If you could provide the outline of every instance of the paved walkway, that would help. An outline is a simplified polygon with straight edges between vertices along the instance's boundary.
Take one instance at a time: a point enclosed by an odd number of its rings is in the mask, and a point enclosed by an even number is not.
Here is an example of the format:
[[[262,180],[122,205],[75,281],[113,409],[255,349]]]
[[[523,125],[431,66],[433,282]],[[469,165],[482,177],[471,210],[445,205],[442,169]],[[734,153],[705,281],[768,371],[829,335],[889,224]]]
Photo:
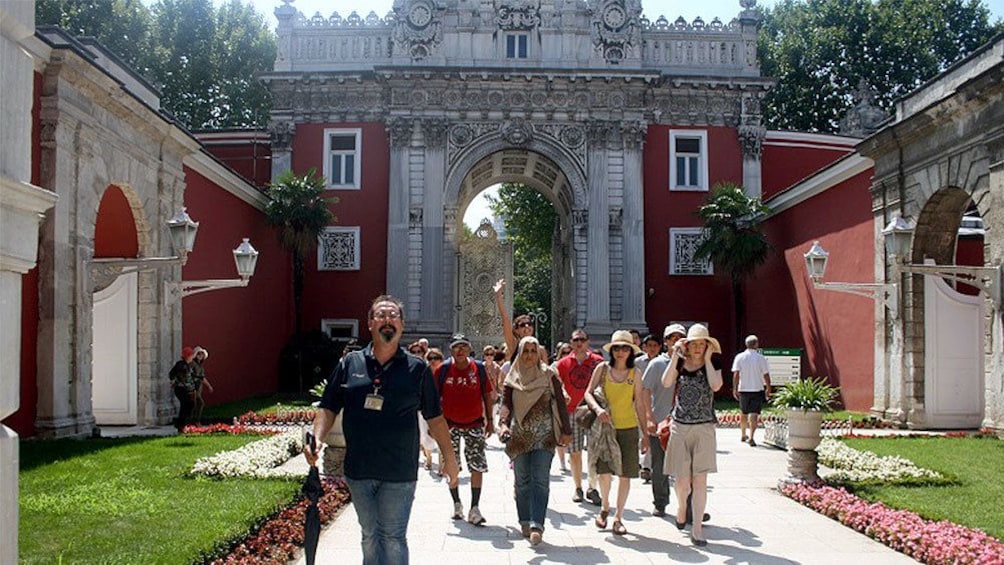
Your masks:
[[[651,487],[635,479],[626,507],[624,523],[630,533],[622,538],[595,528],[592,521],[599,507],[571,502],[572,482],[570,475],[560,473],[556,457],[553,467],[550,502],[544,541],[534,548],[520,534],[512,492],[513,477],[497,439],[489,441],[489,471],[486,475],[480,508],[488,521],[483,528],[450,519],[453,506],[444,479],[421,469],[408,534],[411,562],[416,565],[561,563],[568,564],[641,564],[674,562],[725,564],[891,565],[917,562],[780,495],[774,488],[786,469],[786,453],[770,447],[753,447],[740,443],[738,429],[718,429],[718,474],[711,475],[708,511],[713,517],[704,530],[710,545],[700,549],[690,544],[689,529],[680,532],[674,527],[672,513],[664,519],[651,517]],[[361,563],[360,530],[351,504],[321,534],[317,563]],[[461,493],[467,511],[471,496],[466,472],[461,473]]]

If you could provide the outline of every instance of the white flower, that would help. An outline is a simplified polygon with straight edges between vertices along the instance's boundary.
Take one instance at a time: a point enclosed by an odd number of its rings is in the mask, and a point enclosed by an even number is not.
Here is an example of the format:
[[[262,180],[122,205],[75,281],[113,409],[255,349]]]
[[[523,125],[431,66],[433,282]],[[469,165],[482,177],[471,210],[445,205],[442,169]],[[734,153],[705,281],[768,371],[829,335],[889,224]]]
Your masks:
[[[234,450],[220,452],[212,456],[202,458],[196,461],[191,470],[191,474],[220,478],[231,477],[270,478],[299,476],[300,474],[278,467],[301,452],[303,447],[300,428],[296,428],[261,440],[253,442]]]
[[[946,478],[937,472],[919,467],[909,460],[896,456],[887,456],[881,457],[870,451],[859,451],[833,438],[824,438],[817,449],[820,463],[835,470],[831,473],[826,474],[825,479],[829,482],[857,482],[871,480],[886,482],[895,482],[910,478],[939,480]]]

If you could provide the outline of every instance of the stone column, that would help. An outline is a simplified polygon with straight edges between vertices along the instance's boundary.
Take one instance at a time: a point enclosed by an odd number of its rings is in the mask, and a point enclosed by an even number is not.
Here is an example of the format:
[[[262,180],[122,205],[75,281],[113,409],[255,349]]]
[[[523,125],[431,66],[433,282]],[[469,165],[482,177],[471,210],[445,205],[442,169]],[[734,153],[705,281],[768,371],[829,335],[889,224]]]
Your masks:
[[[588,225],[586,315],[587,331],[598,336],[602,336],[611,333],[610,308],[609,210],[608,193],[607,141],[610,133],[610,124],[605,121],[590,121],[587,128],[588,144],[587,160],[588,176]]]
[[[762,171],[761,164],[762,144],[767,130],[759,125],[740,125],[738,131],[742,151],[743,163],[743,185],[745,193],[752,197],[762,197]]]
[[[291,169],[292,142],[295,135],[295,122],[290,118],[281,118],[275,117],[268,127],[271,138],[271,157],[272,163],[271,180],[273,184],[283,174]]]
[[[425,144],[424,195],[420,214],[422,231],[421,282],[421,302],[419,306],[420,315],[415,331],[429,333],[450,332],[447,322],[447,315],[450,306],[448,296],[444,294],[446,272],[444,268],[444,209],[446,162],[446,137],[448,122],[441,118],[423,119],[422,126]]]
[[[34,35],[34,2],[7,1],[0,1],[0,62],[4,70],[4,94],[0,99],[0,123],[4,124],[5,143],[0,144],[0,357],[6,361],[0,367],[0,421],[14,413],[20,407],[20,365],[22,276],[35,266],[37,259],[39,222],[43,213],[56,203],[56,195],[30,184],[31,110],[33,87],[33,61],[17,43]],[[19,437],[13,430],[0,425],[0,509],[0,563],[16,563],[18,556],[18,501]]]
[[[985,323],[988,347],[986,352],[984,373],[986,386],[984,426],[997,430],[999,435],[1004,434],[1004,353],[1004,331],[1002,327],[1004,316],[1002,309],[993,309],[991,301],[986,300],[987,319]],[[989,170],[989,202],[981,209],[986,227],[1004,225],[1004,136],[1000,136],[987,144],[987,153],[990,159]],[[1004,264],[1004,236],[999,229],[987,229],[984,244],[985,264],[991,266]]]
[[[644,213],[643,206],[643,160],[642,149],[647,131],[646,125],[642,122],[626,122],[621,125],[624,148],[624,177],[622,219],[623,254],[624,268],[623,282],[622,327],[638,329],[644,334],[647,330],[645,315]]]
[[[390,154],[387,257],[387,292],[403,300],[407,297],[408,283],[408,268],[409,200],[409,155],[414,123],[410,118],[394,117],[387,120],[386,127],[389,135],[391,148]],[[413,305],[406,305],[408,319],[418,314]]]

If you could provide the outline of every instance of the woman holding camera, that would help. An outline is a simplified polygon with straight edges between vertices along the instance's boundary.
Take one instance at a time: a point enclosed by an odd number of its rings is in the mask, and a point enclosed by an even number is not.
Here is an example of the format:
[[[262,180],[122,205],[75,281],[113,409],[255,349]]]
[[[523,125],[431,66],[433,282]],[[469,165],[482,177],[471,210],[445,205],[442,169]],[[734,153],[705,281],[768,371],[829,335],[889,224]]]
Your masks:
[[[569,444],[571,437],[571,429],[560,380],[556,372],[544,363],[541,346],[533,336],[525,336],[519,342],[514,362],[504,382],[498,432],[507,454],[512,459],[515,479],[517,513],[523,535],[534,545],[540,544],[542,537],[549,496],[550,468],[556,446]]]
[[[710,336],[707,328],[699,323],[689,328],[686,338],[678,340],[674,345],[670,363],[662,377],[663,386],[668,388],[677,387],[676,401],[672,414],[670,441],[664,467],[666,474],[675,478],[675,487],[678,500],[676,525],[681,531],[686,525],[687,496],[692,492],[692,513],[695,518],[704,515],[707,499],[707,474],[717,472],[715,427],[717,420],[714,410],[714,392],[722,388],[723,382],[720,366],[721,349],[718,341]],[[706,546],[707,541],[703,534],[701,519],[694,519],[691,534],[693,545]]]

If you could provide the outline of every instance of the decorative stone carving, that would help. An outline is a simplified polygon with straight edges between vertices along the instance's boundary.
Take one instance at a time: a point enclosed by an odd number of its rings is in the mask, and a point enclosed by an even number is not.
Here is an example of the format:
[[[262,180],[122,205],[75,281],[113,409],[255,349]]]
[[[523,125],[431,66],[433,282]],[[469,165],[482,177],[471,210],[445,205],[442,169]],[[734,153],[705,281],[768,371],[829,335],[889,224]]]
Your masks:
[[[446,119],[440,118],[429,118],[422,121],[422,128],[426,147],[441,148],[445,146],[447,132],[449,127],[449,123]]]
[[[340,227],[328,227],[319,235],[318,250],[318,270],[326,271],[335,270],[360,270],[360,256],[359,227],[344,228]]]
[[[591,15],[592,36],[594,45],[608,63],[618,63],[630,56],[633,49],[641,46],[641,27],[639,19],[641,15],[641,8],[639,0],[606,0],[600,4],[596,1],[590,9]]]
[[[386,129],[389,135],[391,147],[406,147],[411,143],[414,122],[411,118],[397,117],[391,117],[386,122]]]
[[[572,223],[574,227],[579,228],[583,228],[587,227],[588,219],[588,209],[576,209],[572,211]]]
[[[611,126],[608,122],[601,120],[588,120],[586,127],[586,133],[589,144],[593,147],[601,147],[605,145],[610,137],[611,130]]]
[[[584,129],[579,126],[565,126],[561,128],[558,137],[562,144],[571,149],[575,149],[581,147],[585,142],[586,137]]]
[[[530,30],[538,26],[541,22],[540,9],[538,3],[534,0],[499,0],[496,6],[496,15],[495,22],[499,29],[504,31],[523,30]]]
[[[647,132],[647,127],[643,122],[635,121],[626,121],[621,123],[620,128],[623,144],[626,149],[639,149],[643,146]]]
[[[529,122],[521,118],[516,118],[506,121],[501,128],[501,133],[503,140],[512,145],[521,146],[530,142],[533,137],[533,129]]]
[[[408,4],[407,9],[395,8],[397,18],[393,33],[394,51],[397,55],[405,55],[414,60],[424,59],[431,55],[442,41],[442,16],[433,4],[426,0],[417,0]]]
[[[269,124],[268,129],[270,135],[272,148],[275,151],[290,151],[292,142],[295,133],[296,126],[293,121],[276,121]]]
[[[855,137],[864,138],[878,130],[884,122],[888,119],[889,115],[880,108],[875,105],[875,91],[865,79],[861,79],[855,96],[856,104],[843,117],[840,121],[840,134]]]
[[[623,209],[619,207],[612,207],[609,211],[609,224],[610,228],[621,228],[623,221]]]
[[[766,132],[766,128],[762,126],[748,125],[741,125],[738,129],[738,135],[741,145],[743,157],[747,159],[759,160],[762,152],[762,145]]]
[[[449,143],[457,148],[462,148],[470,144],[474,138],[474,132],[470,125],[466,124],[457,124],[450,129],[449,134]]]
[[[412,227],[421,227],[423,220],[423,209],[420,207],[412,207],[409,211],[409,222]]]

